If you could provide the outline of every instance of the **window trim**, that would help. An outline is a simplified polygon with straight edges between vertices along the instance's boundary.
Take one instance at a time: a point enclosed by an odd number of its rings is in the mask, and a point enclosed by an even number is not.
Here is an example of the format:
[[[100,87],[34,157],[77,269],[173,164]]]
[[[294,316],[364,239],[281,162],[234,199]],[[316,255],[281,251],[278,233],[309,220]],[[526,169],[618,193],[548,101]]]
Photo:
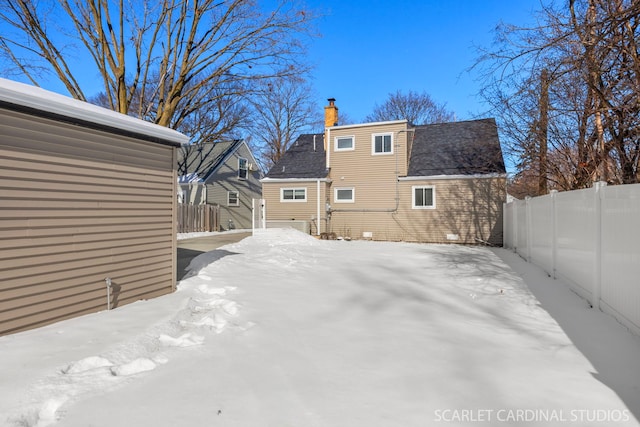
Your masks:
[[[431,210],[436,209],[436,189],[434,185],[417,185],[412,187],[412,209],[424,209]],[[420,189],[424,190],[427,189],[431,189],[432,193],[432,204],[424,206],[416,206],[416,190]]]
[[[238,179],[243,180],[244,180],[248,179],[249,173],[249,166],[248,159],[243,157],[238,157]],[[243,160],[245,164],[245,168],[241,168],[241,163]],[[244,171],[244,177],[242,176],[241,175],[241,171]]]
[[[227,193],[227,206],[231,207],[235,207],[240,206],[240,195],[239,191],[235,190],[228,190]],[[236,197],[236,201],[233,205],[230,201],[230,197],[232,193],[235,193]]]
[[[394,137],[393,132],[383,132],[381,133],[373,133],[371,141],[371,152],[373,156],[382,155],[394,155]],[[390,151],[383,151],[377,152],[376,149],[375,140],[378,135],[382,137],[386,136],[390,136]],[[383,141],[383,149],[384,147],[384,139]]]
[[[355,203],[355,187],[337,187],[335,188],[334,189],[334,203]],[[338,199],[338,191],[340,191],[341,190],[350,190],[351,192],[351,199]]]
[[[281,188],[280,189],[280,202],[285,203],[306,203],[307,201],[307,187],[283,187]],[[302,199],[296,199],[295,196],[295,192],[303,189],[304,193],[304,198]],[[293,195],[292,193],[293,198],[291,199],[285,199],[284,194],[285,190],[289,190],[293,191]]]
[[[355,150],[355,136],[353,135],[346,135],[342,136],[338,136],[334,137],[334,151],[338,152],[343,151],[351,151]],[[351,139],[351,147],[347,148],[339,148],[338,145],[338,140],[341,139]]]

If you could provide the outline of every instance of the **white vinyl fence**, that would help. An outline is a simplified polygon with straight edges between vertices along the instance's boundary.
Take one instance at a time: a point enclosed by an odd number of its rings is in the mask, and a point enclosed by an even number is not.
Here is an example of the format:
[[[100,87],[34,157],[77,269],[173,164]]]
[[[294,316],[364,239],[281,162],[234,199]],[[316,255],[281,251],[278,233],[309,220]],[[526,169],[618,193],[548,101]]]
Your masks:
[[[541,267],[551,276],[567,282],[575,292],[587,299],[594,307],[611,314],[637,334],[640,334],[640,184],[612,186],[597,182],[594,188],[553,194],[504,204],[504,246],[514,250],[528,261]]]

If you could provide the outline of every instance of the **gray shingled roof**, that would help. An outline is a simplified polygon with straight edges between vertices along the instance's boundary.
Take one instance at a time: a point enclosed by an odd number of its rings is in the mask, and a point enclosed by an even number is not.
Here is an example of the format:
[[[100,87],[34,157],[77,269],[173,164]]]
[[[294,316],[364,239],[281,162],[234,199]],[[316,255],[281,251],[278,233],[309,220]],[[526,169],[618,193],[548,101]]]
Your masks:
[[[291,178],[325,178],[328,173],[326,166],[326,160],[324,146],[324,138],[323,134],[302,134],[296,141],[286,152],[283,156],[270,170],[267,174],[266,178],[278,179]]]
[[[483,119],[478,120],[433,124],[416,126],[407,176],[467,175],[484,174],[505,174],[505,167],[499,142],[495,119]],[[301,135],[265,177],[282,179],[293,178],[325,178],[328,174],[323,139],[323,134],[316,134],[315,152],[313,141],[314,134]]]
[[[243,140],[234,140],[230,141],[223,141],[212,143],[195,144],[184,146],[179,151],[179,168],[178,175],[197,174],[203,180],[209,176],[214,170],[218,168],[228,153],[234,150],[236,146],[240,144]],[[185,153],[186,155],[186,165],[185,163]]]
[[[412,150],[409,163],[408,176],[461,175],[486,174],[505,174],[505,167],[499,142],[496,123],[494,119],[482,119],[478,120],[444,123],[416,126]]]

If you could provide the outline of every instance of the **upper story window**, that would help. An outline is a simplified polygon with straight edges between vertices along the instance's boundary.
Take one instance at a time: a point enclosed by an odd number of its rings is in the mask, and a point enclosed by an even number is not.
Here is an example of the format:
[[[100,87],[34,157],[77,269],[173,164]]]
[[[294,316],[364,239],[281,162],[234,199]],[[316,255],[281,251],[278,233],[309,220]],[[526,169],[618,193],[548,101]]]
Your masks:
[[[299,188],[281,188],[281,202],[306,202],[306,187],[301,187]]]
[[[341,151],[354,150],[355,147],[354,136],[341,136],[335,138],[335,151]]]
[[[242,157],[238,158],[238,178],[241,179],[247,179],[248,173],[248,162],[246,158],[240,158]]]
[[[435,209],[436,205],[435,198],[435,187],[431,186],[413,186],[412,189],[413,192],[412,197],[412,209]]]
[[[372,154],[393,154],[393,140],[392,133],[386,133],[382,134],[372,134]]]

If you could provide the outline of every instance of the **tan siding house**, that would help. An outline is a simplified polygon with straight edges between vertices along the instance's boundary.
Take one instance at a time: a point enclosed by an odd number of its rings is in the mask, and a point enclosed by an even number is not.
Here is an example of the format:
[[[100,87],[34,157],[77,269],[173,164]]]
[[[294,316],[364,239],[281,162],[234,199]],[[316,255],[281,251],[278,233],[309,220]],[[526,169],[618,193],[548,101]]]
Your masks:
[[[0,274],[0,334],[6,334],[172,292],[175,288],[175,259],[176,147],[189,139],[174,131],[40,89],[0,79]]]
[[[324,134],[301,136],[298,141],[269,172],[262,181],[267,220],[277,226],[283,218],[322,218],[321,226],[315,233],[330,232],[345,238],[444,243],[449,242],[473,244],[481,243],[502,244],[502,204],[506,198],[506,175],[494,119],[417,126],[413,126],[405,120],[340,126],[336,125],[337,108],[331,98],[329,106],[325,107],[326,127]],[[293,188],[310,178],[321,181],[323,191],[316,200],[314,192],[308,191],[304,203],[291,203],[282,199],[280,192],[285,188]],[[321,154],[317,141],[323,141]],[[314,181],[310,179],[306,185],[311,186]],[[322,211],[316,212],[319,204]],[[311,145],[312,136],[316,144]]]

